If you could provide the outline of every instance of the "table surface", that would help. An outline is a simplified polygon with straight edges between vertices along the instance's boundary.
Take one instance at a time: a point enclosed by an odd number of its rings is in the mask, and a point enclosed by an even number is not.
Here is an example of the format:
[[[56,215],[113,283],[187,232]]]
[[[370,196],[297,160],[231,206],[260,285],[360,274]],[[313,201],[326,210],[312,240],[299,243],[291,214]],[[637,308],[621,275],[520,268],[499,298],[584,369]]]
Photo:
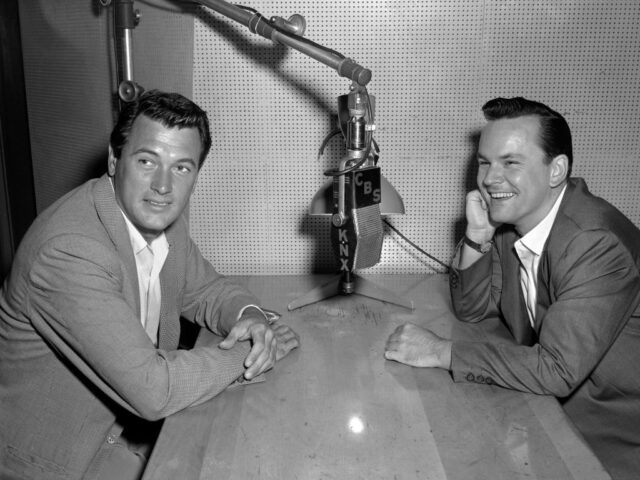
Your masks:
[[[357,294],[339,295],[287,312],[287,305],[331,277],[310,275],[237,277],[262,300],[263,306],[282,313],[281,321],[295,329],[301,337],[301,347],[280,361],[262,383],[233,387],[207,402],[167,418],[143,479],[212,479],[217,480],[278,479],[441,479],[458,480],[571,479],[582,480],[610,478],[579,434],[574,429],[553,397],[526,394],[488,385],[454,382],[445,370],[414,368],[383,359],[385,340],[397,326],[408,321],[428,327],[443,336],[479,340],[505,334],[497,320],[484,326],[465,324],[456,320],[451,311],[447,275],[368,275],[366,279],[415,303],[414,311]]]

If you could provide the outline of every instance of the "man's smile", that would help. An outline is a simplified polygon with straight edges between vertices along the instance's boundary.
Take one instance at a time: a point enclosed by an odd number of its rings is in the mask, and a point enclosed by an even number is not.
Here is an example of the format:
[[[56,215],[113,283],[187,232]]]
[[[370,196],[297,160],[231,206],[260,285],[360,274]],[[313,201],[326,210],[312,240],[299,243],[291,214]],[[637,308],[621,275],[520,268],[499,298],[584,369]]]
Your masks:
[[[161,208],[166,207],[171,205],[173,203],[170,201],[161,201],[149,199],[146,199],[145,202],[151,206]]]
[[[496,200],[508,199],[514,197],[516,193],[510,192],[487,192],[491,199]]]

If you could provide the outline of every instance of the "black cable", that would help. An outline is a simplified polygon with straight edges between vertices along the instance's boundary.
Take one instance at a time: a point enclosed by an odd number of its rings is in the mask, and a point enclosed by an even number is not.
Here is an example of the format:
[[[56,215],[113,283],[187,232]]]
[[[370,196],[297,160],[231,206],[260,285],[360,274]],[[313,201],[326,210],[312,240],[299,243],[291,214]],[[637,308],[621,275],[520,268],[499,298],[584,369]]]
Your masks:
[[[417,250],[432,260],[436,262],[445,267],[446,271],[441,273],[448,273],[449,269],[449,265],[448,265],[425,251],[414,243],[403,234],[387,220],[383,218],[383,222],[387,225],[404,240]]]
[[[324,154],[324,150],[331,139],[335,136],[342,133],[341,129],[337,128],[328,134],[323,141],[319,149],[317,158],[319,161]]]

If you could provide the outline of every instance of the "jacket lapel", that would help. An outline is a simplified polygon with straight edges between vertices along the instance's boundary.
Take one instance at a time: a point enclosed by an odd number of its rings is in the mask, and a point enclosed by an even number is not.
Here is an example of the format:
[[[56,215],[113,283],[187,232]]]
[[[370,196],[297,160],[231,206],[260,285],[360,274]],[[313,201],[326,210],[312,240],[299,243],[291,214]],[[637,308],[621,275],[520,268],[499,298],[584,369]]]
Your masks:
[[[567,183],[566,190],[561,204],[543,250],[539,265],[537,281],[537,298],[535,327],[537,332],[539,332],[548,309],[555,297],[550,277],[551,271],[548,252],[549,248],[556,249],[553,243],[564,242],[566,235],[563,231],[563,224],[557,220],[564,216],[567,209],[571,209],[574,195],[579,198],[583,196],[587,188],[583,180],[579,178],[571,178]]]
[[[135,258],[123,216],[115,198],[115,194],[111,183],[109,177],[105,174],[97,180],[94,189],[94,197],[97,213],[100,219],[112,241],[124,265],[126,273],[123,288],[123,293],[130,305],[135,305],[137,315],[140,316],[140,299]]]

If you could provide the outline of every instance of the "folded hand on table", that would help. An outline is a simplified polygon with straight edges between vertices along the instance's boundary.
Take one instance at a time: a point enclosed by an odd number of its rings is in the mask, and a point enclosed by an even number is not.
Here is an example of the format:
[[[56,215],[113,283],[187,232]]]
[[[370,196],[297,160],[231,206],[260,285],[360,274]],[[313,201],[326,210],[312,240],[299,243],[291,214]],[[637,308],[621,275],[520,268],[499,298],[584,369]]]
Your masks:
[[[251,341],[252,347],[244,363],[247,369],[243,377],[249,380],[272,368],[277,361],[287,355],[290,351],[299,346],[299,337],[291,328],[283,324],[274,323],[270,324],[263,316],[252,315],[242,317],[233,327],[227,336],[218,346],[223,349],[230,349],[239,341]]]

